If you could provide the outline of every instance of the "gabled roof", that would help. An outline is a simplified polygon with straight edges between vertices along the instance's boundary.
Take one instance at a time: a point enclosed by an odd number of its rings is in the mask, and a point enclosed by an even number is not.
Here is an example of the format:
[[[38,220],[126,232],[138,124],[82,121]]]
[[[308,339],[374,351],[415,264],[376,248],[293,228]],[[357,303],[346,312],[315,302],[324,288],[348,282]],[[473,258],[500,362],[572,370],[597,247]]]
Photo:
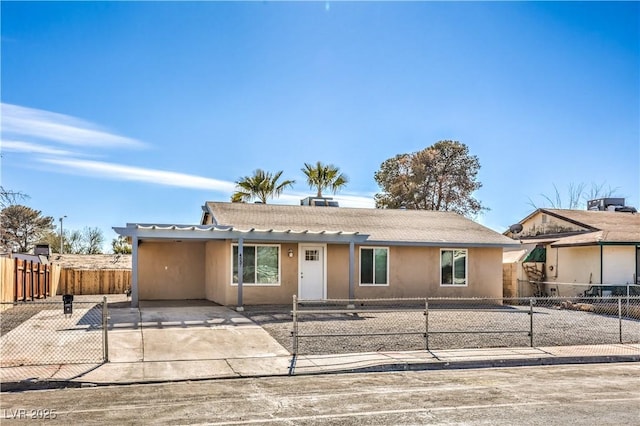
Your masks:
[[[540,212],[591,230],[589,232],[574,234],[564,237],[560,235],[554,236],[556,241],[552,246],[584,245],[626,243],[640,243],[640,214],[624,212],[598,211],[559,209],[546,209],[542,208],[535,211],[519,223],[523,223]]]
[[[637,230],[640,226],[640,215],[631,213],[623,212],[599,211],[559,209],[539,209],[543,212],[578,223],[588,228],[593,228],[594,230],[609,231],[631,231],[635,226]]]
[[[351,232],[369,235],[366,242],[375,243],[403,245],[458,246],[490,246],[503,247],[519,245],[512,240],[496,232],[458,214],[449,212],[385,209],[373,209],[285,205],[208,202],[206,207],[217,226],[230,226],[237,229],[251,228],[317,232]]]

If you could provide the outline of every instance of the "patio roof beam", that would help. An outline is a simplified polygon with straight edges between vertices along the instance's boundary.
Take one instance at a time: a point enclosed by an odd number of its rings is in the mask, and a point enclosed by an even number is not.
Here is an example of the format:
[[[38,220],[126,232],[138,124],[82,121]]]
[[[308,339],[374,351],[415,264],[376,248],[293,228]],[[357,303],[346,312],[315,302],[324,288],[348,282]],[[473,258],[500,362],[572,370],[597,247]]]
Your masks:
[[[223,230],[211,229],[211,230],[184,228],[167,229],[156,227],[155,229],[147,228],[137,228],[129,227],[123,228],[113,227],[117,234],[129,237],[137,236],[141,240],[230,240],[238,241],[241,238],[248,241],[294,242],[342,243],[347,244],[352,241],[357,243],[366,241],[369,235],[353,233],[322,233],[306,232],[284,231],[264,230],[266,231],[252,230],[246,231],[227,229]]]

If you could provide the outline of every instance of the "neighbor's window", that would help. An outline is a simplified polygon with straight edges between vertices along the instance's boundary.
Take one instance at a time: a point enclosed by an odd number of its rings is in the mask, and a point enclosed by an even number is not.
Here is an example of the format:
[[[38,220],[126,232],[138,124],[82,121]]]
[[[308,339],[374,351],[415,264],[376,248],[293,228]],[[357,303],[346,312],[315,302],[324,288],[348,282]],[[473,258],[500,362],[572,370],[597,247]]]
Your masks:
[[[279,259],[280,257],[280,247],[275,245],[243,245],[243,284],[268,285],[279,285],[280,281]],[[232,284],[238,284],[238,246],[233,244],[232,269]]]
[[[360,248],[360,285],[388,285],[388,248],[364,248]]]
[[[443,249],[441,252],[441,285],[454,285],[467,286],[467,249]]]

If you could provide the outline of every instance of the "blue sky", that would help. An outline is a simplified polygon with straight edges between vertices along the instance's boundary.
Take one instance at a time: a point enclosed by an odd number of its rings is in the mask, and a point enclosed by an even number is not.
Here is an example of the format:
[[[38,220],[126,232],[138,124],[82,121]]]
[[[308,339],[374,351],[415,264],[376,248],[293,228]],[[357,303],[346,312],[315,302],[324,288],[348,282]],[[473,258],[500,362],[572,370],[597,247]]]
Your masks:
[[[500,232],[530,213],[529,198],[541,203],[540,193],[552,194],[554,183],[563,193],[570,183],[605,183],[627,198],[627,204],[640,207],[640,7],[638,3],[474,2],[350,2],[279,3],[275,2],[185,3],[159,2],[1,2],[2,186],[30,194],[27,204],[57,218],[66,214],[65,228],[101,227],[108,241],[116,235],[110,228],[130,222],[198,223],[204,200],[228,201],[236,180],[258,168],[284,171],[283,177],[297,180],[295,187],[273,202],[292,204],[311,193],[300,170],[304,162],[321,161],[338,165],[351,181],[338,197],[344,206],[371,207],[378,188],[373,177],[383,161],[397,154],[417,151],[443,139],[460,140],[480,159],[483,188],[475,194],[490,210],[477,220]]]

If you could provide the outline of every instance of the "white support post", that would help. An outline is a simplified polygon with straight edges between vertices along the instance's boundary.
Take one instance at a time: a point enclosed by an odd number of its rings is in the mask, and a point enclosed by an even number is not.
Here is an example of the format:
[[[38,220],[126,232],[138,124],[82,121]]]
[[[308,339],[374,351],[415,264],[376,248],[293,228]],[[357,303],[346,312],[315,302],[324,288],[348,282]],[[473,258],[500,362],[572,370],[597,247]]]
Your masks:
[[[355,258],[355,245],[352,240],[349,244],[349,296],[350,302],[348,306],[351,309],[355,308],[353,301],[355,298],[355,290],[354,292],[355,286],[354,280]]]
[[[236,311],[241,312],[244,310],[243,305],[243,238],[239,238],[238,241],[238,285],[237,304]]]
[[[131,307],[137,308],[139,305],[138,280],[138,243],[139,241],[137,235],[132,236],[132,266],[131,289]]]

